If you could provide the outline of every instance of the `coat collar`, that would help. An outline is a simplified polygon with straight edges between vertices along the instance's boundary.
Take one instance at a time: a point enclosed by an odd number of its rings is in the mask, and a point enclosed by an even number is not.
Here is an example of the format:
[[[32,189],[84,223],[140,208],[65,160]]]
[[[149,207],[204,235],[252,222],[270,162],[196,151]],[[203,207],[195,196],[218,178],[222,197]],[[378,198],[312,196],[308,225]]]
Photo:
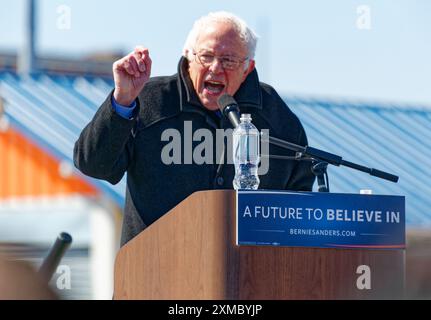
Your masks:
[[[204,108],[199,99],[195,91],[188,72],[188,62],[186,58],[182,57],[179,62],[178,67],[178,85],[180,96],[180,105],[181,111],[186,111],[197,112],[196,107]],[[234,96],[235,99],[240,107],[250,107],[260,109],[262,109],[262,99],[258,76],[256,69],[254,69],[247,77]]]

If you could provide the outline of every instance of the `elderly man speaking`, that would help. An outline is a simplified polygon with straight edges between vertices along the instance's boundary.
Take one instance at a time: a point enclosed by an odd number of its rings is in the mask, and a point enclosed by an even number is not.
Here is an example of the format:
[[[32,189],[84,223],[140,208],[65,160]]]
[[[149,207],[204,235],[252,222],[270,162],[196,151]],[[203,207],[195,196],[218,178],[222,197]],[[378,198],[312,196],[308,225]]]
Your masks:
[[[302,145],[307,145],[306,134],[300,122],[271,86],[259,82],[254,60],[257,38],[255,34],[240,18],[225,12],[217,12],[198,19],[189,34],[175,75],[150,78],[152,61],[148,49],[140,46],[131,53],[113,64],[115,88],[98,110],[93,119],[84,129],[75,145],[74,154],[75,165],[86,175],[108,181],[113,184],[118,183],[127,171],[126,203],[121,241],[123,245],[195,191],[217,189],[231,189],[234,176],[233,164],[215,163],[190,163],[184,160],[190,156],[184,148],[182,156],[183,161],[166,164],[161,157],[166,142],[162,137],[164,130],[177,130],[185,139],[200,129],[210,130],[215,140],[217,129],[231,129],[230,122],[219,113],[217,99],[225,93],[234,96],[240,107],[241,113],[250,113],[257,129],[268,129],[272,136]],[[270,159],[268,172],[260,178],[260,188],[310,191],[314,180],[310,162],[304,161]],[[270,153],[292,156],[290,152],[271,146]],[[198,141],[187,141],[195,147]]]

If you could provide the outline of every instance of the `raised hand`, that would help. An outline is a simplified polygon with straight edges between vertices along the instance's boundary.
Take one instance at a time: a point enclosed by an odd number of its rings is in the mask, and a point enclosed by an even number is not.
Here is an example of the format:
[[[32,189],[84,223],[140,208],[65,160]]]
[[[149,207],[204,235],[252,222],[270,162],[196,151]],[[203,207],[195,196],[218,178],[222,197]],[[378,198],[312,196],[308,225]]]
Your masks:
[[[113,73],[115,85],[114,98],[119,104],[126,106],[130,106],[137,97],[150,77],[152,62],[150,58],[148,49],[141,46],[137,46],[134,51],[119,60],[115,61],[113,65]]]

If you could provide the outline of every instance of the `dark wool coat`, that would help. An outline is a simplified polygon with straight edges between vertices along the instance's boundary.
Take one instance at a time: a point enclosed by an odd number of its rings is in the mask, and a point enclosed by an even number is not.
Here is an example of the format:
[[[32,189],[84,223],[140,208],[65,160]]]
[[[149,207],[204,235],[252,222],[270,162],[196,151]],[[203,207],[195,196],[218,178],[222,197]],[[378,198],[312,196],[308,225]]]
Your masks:
[[[192,132],[204,128],[210,130],[215,138],[215,129],[231,128],[229,121],[223,117],[219,118],[215,113],[204,108],[197,97],[188,74],[188,61],[184,57],[180,61],[177,75],[151,78],[138,97],[135,111],[132,120],[123,118],[114,112],[111,102],[112,92],[101,106],[90,123],[84,128],[74,147],[74,162],[76,167],[85,174],[92,177],[106,180],[113,184],[118,183],[127,171],[127,189],[121,243],[123,245],[195,191],[218,189],[231,189],[234,176],[234,166],[230,164],[205,163],[201,164],[164,164],[161,158],[162,149],[170,142],[161,140],[162,132],[167,129],[176,129],[184,136],[184,121],[192,121]],[[307,145],[306,134],[300,122],[271,86],[259,82],[256,69],[248,76],[234,96],[240,107],[240,113],[251,113],[253,124],[259,129],[269,129],[270,135],[301,145]],[[303,161],[270,159],[268,174],[260,176],[259,189],[283,189],[303,191],[311,191],[314,180],[310,161]],[[270,145],[270,154],[294,156],[294,152],[287,151]],[[193,147],[201,143],[194,141]]]

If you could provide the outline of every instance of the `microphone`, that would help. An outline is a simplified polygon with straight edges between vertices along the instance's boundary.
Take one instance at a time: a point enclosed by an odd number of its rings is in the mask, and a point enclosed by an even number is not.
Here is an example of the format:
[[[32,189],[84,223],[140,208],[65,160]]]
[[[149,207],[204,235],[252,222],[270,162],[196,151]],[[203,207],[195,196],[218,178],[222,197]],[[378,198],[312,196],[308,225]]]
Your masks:
[[[351,162],[345,160],[340,156],[315,148],[308,146],[302,146],[280,139],[268,135],[263,141],[273,145],[275,145],[288,150],[294,151],[301,154],[303,158],[313,159],[325,162],[337,166],[342,165],[360,171],[364,172],[376,177],[394,182],[398,182],[398,176],[379,170],[372,168],[370,168]],[[225,116],[229,119],[235,129],[240,124],[239,117],[239,108],[237,103],[233,97],[225,93],[224,95],[220,96],[217,102],[219,108]]]
[[[224,95],[220,96],[217,102],[219,109],[221,110],[222,114],[228,118],[235,129],[240,123],[239,116],[239,107],[237,103],[233,97],[227,94],[222,94]]]

